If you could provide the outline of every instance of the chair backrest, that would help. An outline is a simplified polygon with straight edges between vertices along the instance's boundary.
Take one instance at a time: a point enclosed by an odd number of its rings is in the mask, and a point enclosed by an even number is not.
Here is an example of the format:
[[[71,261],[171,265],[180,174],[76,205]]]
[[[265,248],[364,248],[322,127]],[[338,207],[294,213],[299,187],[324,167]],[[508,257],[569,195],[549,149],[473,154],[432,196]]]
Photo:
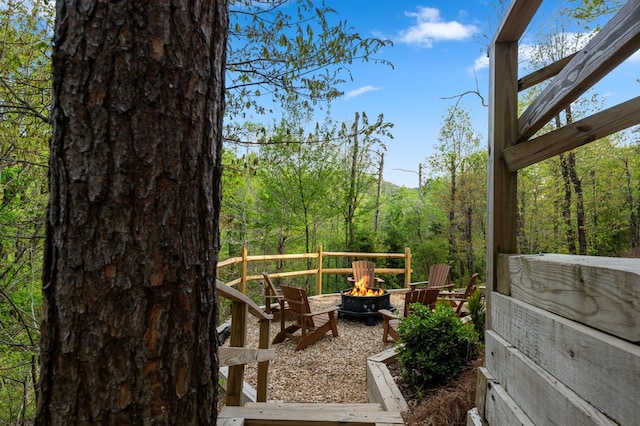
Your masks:
[[[279,296],[280,294],[276,288],[269,275],[265,272],[262,273],[264,279],[265,285],[264,289],[265,301],[265,311],[270,314],[272,310],[271,304],[276,302],[277,298],[274,296]]]
[[[375,283],[374,279],[375,275],[375,263],[371,261],[359,261],[352,261],[353,278],[356,283],[365,277],[367,277],[367,282],[365,282],[365,286],[369,288],[375,287]]]
[[[468,284],[462,297],[463,299],[467,299],[472,295],[476,288],[476,282],[478,275],[478,273],[474,273],[470,278]]]
[[[282,293],[289,306],[290,312],[298,323],[302,323],[303,314],[311,313],[308,299],[306,291],[304,289],[300,288],[282,285],[281,288]]]
[[[418,289],[408,292],[405,296],[405,300],[403,316],[406,317],[410,314],[411,304],[419,303],[425,306],[432,306],[436,303],[440,290],[441,289],[421,288],[423,289]]]
[[[428,287],[441,287],[450,284],[450,266],[446,264],[432,264],[429,270],[428,283]]]

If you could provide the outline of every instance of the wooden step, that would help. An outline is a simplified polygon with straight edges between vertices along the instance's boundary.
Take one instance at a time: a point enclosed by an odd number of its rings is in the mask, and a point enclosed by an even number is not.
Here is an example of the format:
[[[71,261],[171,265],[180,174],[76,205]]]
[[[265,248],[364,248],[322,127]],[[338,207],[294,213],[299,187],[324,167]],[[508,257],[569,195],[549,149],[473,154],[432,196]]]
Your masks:
[[[249,403],[242,407],[224,406],[218,415],[218,426],[225,425],[243,425],[247,426],[264,425],[285,425],[316,426],[320,425],[329,426],[347,424],[372,426],[393,425],[404,425],[401,413],[384,411],[380,404],[372,403],[355,404],[323,403],[300,403],[278,402],[267,402],[265,403]]]

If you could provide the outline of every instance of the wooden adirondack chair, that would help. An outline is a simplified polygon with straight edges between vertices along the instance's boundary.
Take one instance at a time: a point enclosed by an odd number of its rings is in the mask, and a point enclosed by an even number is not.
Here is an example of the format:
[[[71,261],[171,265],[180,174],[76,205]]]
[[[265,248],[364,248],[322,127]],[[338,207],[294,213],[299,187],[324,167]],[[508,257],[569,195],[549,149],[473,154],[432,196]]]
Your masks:
[[[286,303],[282,294],[276,287],[267,272],[263,272],[264,284],[265,308],[265,312],[273,315],[273,320],[277,321],[281,321],[281,325],[289,314],[289,308]]]
[[[427,286],[430,288],[435,288],[444,289],[453,287],[455,285],[451,282],[450,275],[450,266],[445,264],[433,264],[430,266]]]
[[[304,289],[282,285],[281,288],[284,299],[289,307],[291,315],[295,323],[286,327],[282,326],[281,330],[275,338],[273,343],[281,343],[287,338],[291,339],[298,342],[295,351],[303,349],[310,345],[322,337],[331,330],[333,337],[338,337],[337,324],[337,306],[335,307],[315,312],[311,312],[306,292]],[[299,330],[301,334],[294,334]]]
[[[375,263],[370,261],[352,261],[352,271],[353,276],[348,278],[349,281],[355,283],[365,278],[367,279],[365,286],[368,288],[372,288],[377,287],[385,281],[380,278],[375,277]]]
[[[470,278],[466,288],[454,291],[441,291],[439,297],[440,300],[444,300],[452,304],[452,305],[456,310],[456,315],[461,317],[463,304],[466,303],[469,297],[472,295],[476,288],[476,281],[479,273],[474,273]]]
[[[402,317],[406,318],[410,313],[411,305],[415,303],[420,303],[425,306],[434,307],[440,292],[439,288],[428,288],[413,289],[406,294],[402,313]],[[384,309],[377,311],[382,315],[383,321],[383,342],[387,342],[389,336],[394,340],[399,340],[400,338],[397,328],[401,320],[399,316],[388,310]]]

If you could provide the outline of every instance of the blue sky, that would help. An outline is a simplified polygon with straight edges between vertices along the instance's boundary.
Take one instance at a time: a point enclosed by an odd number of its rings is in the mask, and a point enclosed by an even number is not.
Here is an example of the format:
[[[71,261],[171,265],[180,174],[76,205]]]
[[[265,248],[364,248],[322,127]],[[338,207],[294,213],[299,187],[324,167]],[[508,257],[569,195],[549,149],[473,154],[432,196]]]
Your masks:
[[[456,100],[450,98],[468,91],[479,90],[487,102],[488,80],[487,37],[491,38],[500,20],[492,4],[483,0],[452,1],[330,0],[325,4],[336,9],[338,19],[345,20],[364,37],[378,37],[392,40],[394,45],[383,50],[378,56],[392,62],[394,69],[384,65],[354,64],[351,68],[354,80],[341,85],[345,96],[333,102],[331,108],[333,119],[352,122],[355,111],[365,112],[372,119],[382,112],[386,120],[395,124],[392,132],[394,139],[384,140],[386,148],[384,180],[409,187],[418,187],[418,165],[433,153],[445,112]],[[616,103],[639,95],[640,85],[634,81],[640,77],[640,55],[636,55],[622,67],[626,87],[621,91],[618,81],[605,91]],[[466,95],[461,103],[470,111],[475,130],[481,134],[482,144],[486,146],[487,108],[482,106],[480,98],[474,95]],[[541,16],[550,15],[557,2],[544,1]],[[615,94],[626,92],[624,100]]]

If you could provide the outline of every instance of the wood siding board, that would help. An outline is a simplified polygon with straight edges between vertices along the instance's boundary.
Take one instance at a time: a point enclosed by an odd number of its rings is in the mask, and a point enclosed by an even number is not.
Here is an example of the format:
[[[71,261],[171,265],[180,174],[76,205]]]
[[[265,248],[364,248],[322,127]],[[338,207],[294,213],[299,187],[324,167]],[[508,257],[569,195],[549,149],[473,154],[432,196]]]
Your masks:
[[[492,306],[493,330],[522,353],[595,407],[620,424],[634,424],[640,417],[640,407],[635,400],[640,393],[640,347],[565,318],[547,312],[515,299],[494,293]]]
[[[569,425],[615,425],[616,423],[580,397],[559,381],[528,358],[493,331],[488,331],[486,335],[486,346],[487,350],[486,367],[535,425],[556,425],[560,426]]]
[[[509,395],[507,391],[501,386],[486,368],[480,367],[478,370],[478,383],[483,385],[482,393],[484,396],[482,403],[478,405],[478,412],[485,424],[494,425],[527,426],[534,426],[534,424],[517,404]]]
[[[570,62],[530,105],[522,114],[519,120],[519,141],[527,140],[546,124],[559,112],[589,89],[602,78],[640,48],[640,0],[629,0],[621,9],[587,45]]]
[[[546,254],[542,255],[521,255],[509,257],[510,281],[511,296],[537,307],[619,337],[634,343],[640,342],[640,316],[638,312],[640,300],[640,262],[636,259],[607,258],[603,257]]]
[[[507,148],[501,153],[511,173],[520,169],[547,159],[559,154],[570,150],[636,125],[640,124],[640,96],[632,99],[556,130]]]

